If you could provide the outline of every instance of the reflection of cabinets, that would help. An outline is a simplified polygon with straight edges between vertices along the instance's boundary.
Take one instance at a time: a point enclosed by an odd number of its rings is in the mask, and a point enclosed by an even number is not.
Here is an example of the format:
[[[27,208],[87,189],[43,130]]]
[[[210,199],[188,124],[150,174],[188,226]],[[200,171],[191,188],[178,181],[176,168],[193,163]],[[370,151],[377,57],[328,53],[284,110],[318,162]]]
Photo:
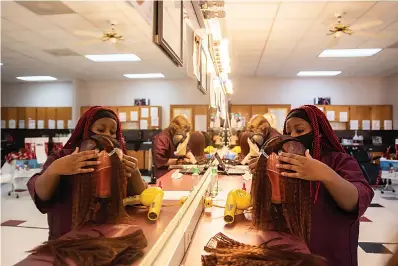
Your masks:
[[[128,155],[133,157],[137,159],[138,161],[138,168],[141,170],[150,170],[151,168],[149,157],[149,150],[140,150],[138,151],[128,150]]]
[[[385,121],[393,121],[392,116],[393,110],[391,105],[354,105],[350,106],[328,105],[317,105],[328,117],[334,129],[350,129],[350,121],[358,121],[358,128],[363,130],[363,121],[367,122],[370,128],[374,129],[372,123],[378,121],[380,125],[380,129],[384,130]],[[347,120],[341,118],[342,112],[347,113]],[[328,112],[334,112],[334,119],[330,119],[332,115],[328,114]]]
[[[210,126],[210,122],[213,112],[215,116],[215,111],[207,105],[170,105],[170,120],[179,115],[183,115],[187,117],[192,126],[192,131],[206,131]]]
[[[118,115],[122,125],[122,129],[160,129],[162,120],[162,110],[160,106],[105,106],[113,111]],[[80,110],[80,116],[82,116],[87,110],[91,108],[90,106],[82,106]]]
[[[49,120],[54,122],[51,123],[54,130],[57,124],[56,121],[61,119],[63,123],[63,129],[67,129],[69,124],[71,124],[67,122],[72,120],[72,107],[7,107],[2,107],[2,120],[4,120],[3,125],[7,128],[35,129],[46,129],[50,128]]]
[[[276,120],[276,125],[278,129],[282,130],[284,121],[288,113],[291,109],[291,105],[268,104],[269,105],[231,105],[230,112],[232,114],[238,114],[245,119],[245,127],[252,117],[256,115],[263,115],[269,112],[274,113]]]

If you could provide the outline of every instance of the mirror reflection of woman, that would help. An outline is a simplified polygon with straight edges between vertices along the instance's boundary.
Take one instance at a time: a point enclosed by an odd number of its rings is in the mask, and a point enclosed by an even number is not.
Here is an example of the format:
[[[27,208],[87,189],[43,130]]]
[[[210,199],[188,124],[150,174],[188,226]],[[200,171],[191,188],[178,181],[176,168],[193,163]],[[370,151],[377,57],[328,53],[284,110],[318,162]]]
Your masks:
[[[295,171],[290,173],[286,172],[282,175],[292,178],[298,178],[311,181],[311,189],[314,202],[312,213],[312,223],[310,241],[310,251],[327,259],[330,265],[349,266],[358,265],[357,253],[359,230],[359,219],[364,213],[372,200],[374,193],[365,179],[361,170],[356,160],[345,152],[329,123],[324,113],[315,106],[307,105],[291,111],[288,115],[285,123],[284,134],[297,138],[307,148],[305,156],[286,153],[279,154],[279,168]]]
[[[179,115],[173,118],[168,128],[164,129],[163,131],[154,137],[152,149],[153,149],[153,160],[155,167],[155,172],[154,174],[155,178],[159,178],[168,172],[168,167],[171,165],[176,165],[181,158],[186,158],[189,163],[196,164],[197,160],[189,149],[188,145],[189,137],[189,133],[191,129],[191,125],[187,118],[183,115]]]

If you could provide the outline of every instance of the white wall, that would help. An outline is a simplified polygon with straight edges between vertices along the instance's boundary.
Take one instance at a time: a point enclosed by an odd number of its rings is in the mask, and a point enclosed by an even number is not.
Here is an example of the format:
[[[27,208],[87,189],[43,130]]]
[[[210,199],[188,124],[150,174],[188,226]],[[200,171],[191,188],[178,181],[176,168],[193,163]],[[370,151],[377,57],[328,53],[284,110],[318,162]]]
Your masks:
[[[80,111],[80,106],[103,105],[134,105],[134,98],[150,98],[150,105],[158,106],[162,106],[162,128],[167,127],[170,115],[170,105],[175,104],[209,104],[209,96],[204,95],[198,90],[195,80],[191,79],[185,79],[183,80],[157,80],[135,81],[82,82],[76,90],[76,105]]]
[[[74,118],[79,118],[80,106],[101,105],[133,105],[134,98],[149,98],[152,105],[162,106],[162,126],[166,127],[169,121],[170,105],[175,104],[205,104],[209,103],[209,97],[202,94],[198,91],[195,81],[191,79],[171,80],[115,81],[98,81],[94,82],[76,81],[72,83],[36,84],[16,84],[12,85],[2,84],[2,106],[73,106]],[[352,105],[369,104],[394,104],[394,120],[395,128],[398,129],[398,76],[387,78],[322,78],[312,79],[308,78],[278,79],[255,79],[251,78],[241,79],[233,79],[234,93],[231,98],[232,104],[291,104],[293,108],[303,104],[313,104],[313,97],[331,97],[332,104]]]
[[[292,79],[244,79],[232,80],[234,89],[234,93],[232,96],[232,103],[237,104],[246,104],[250,103],[255,104],[291,104],[293,108],[306,104],[313,104],[314,97],[331,97],[332,104],[339,105],[382,104],[386,104],[386,96],[384,92],[383,82],[381,78],[294,78]]]
[[[28,106],[35,107],[55,107],[57,106],[62,107],[73,106],[73,86],[72,82],[63,82],[61,83],[27,83],[5,84],[1,84],[1,106],[8,107],[24,107]]]
[[[393,104],[394,120],[393,126],[394,124],[394,129],[398,129],[398,74],[394,75],[396,76],[392,76],[385,79],[383,83],[384,88],[388,97],[386,103],[389,104]]]

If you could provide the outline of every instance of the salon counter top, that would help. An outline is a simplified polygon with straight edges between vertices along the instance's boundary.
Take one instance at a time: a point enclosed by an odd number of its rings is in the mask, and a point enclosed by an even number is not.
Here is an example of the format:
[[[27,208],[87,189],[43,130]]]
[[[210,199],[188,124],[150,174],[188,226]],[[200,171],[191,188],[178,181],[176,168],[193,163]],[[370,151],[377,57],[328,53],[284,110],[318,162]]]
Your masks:
[[[147,253],[155,244],[165,230],[168,225],[180,209],[179,200],[167,200],[163,200],[163,205],[172,205],[174,206],[162,207],[158,221],[151,221],[147,219],[147,215],[148,209],[142,209],[131,207],[127,207],[126,209],[129,215],[133,217],[133,226],[129,225],[112,225],[90,226],[86,226],[85,229],[72,231],[62,237],[69,237],[73,238],[80,234],[90,233],[94,229],[98,229],[102,232],[112,232],[112,235],[119,235],[123,232],[131,233],[134,228],[141,228],[148,241],[148,246],[144,249],[144,253]],[[193,184],[192,176],[188,176],[186,175],[179,179],[175,180],[171,178],[173,171],[171,171],[157,180],[162,182],[163,191],[190,191]],[[15,265],[20,266],[46,266],[52,265],[53,258],[46,256],[36,256],[30,255]],[[142,258],[136,262],[132,265],[139,265]],[[122,228],[126,227],[134,227],[128,230]]]
[[[224,208],[213,207],[212,208],[206,209],[199,221],[190,246],[183,259],[182,265],[189,266],[197,266],[201,265],[201,255],[208,254],[204,251],[204,247],[212,237],[221,232],[227,236],[237,241],[247,244],[258,245],[274,238],[282,238],[279,240],[275,240],[272,244],[293,244],[297,245],[297,240],[290,236],[282,235],[280,233],[269,231],[271,232],[263,233],[251,228],[250,214],[246,213],[242,215],[235,216],[235,220],[233,224],[226,224],[223,219],[224,215]],[[213,199],[213,203],[219,205],[224,206],[229,192],[234,189],[238,189],[242,188],[244,181],[248,192],[250,191],[251,185],[251,180],[244,180],[242,176],[219,176],[219,193],[217,197]],[[296,247],[303,252],[309,252],[305,244],[299,242],[299,246]]]

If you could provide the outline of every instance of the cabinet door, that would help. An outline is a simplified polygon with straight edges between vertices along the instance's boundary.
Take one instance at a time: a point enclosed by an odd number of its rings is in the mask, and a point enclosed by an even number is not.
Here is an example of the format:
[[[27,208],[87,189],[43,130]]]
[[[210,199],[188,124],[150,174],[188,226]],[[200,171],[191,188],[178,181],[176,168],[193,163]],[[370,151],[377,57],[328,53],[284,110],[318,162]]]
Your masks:
[[[347,106],[327,105],[325,106],[324,107],[324,112],[328,118],[330,122],[340,122],[345,123],[349,121],[349,107]]]
[[[251,106],[251,117],[255,116],[256,115],[264,115],[266,112],[266,106],[264,105],[253,105],[255,106]]]
[[[362,121],[365,120],[371,120],[371,107],[369,106],[352,106],[348,109],[350,110],[349,112],[350,120],[358,120],[358,123],[359,129],[362,129]]]
[[[26,115],[26,107],[17,107],[17,128],[19,129],[23,129],[27,128],[27,125],[25,125]]]
[[[25,128],[34,129],[38,128],[37,127],[37,108],[35,107],[26,107],[25,110]]]
[[[47,107],[46,109],[46,113],[45,128],[48,129],[55,129],[56,127],[56,108],[54,107]]]
[[[138,163],[138,169],[142,170],[145,169],[145,161],[144,154],[145,154],[143,150],[136,151],[130,150],[128,150],[127,154],[137,159]]]
[[[68,121],[72,120],[72,107],[57,107],[56,110],[56,125],[57,129],[67,129],[68,127]]]
[[[372,106],[371,109],[371,119],[372,121],[376,120],[380,121],[380,129],[384,129],[384,121],[387,120],[393,120],[392,117],[392,106],[388,105],[381,105],[379,106]]]

